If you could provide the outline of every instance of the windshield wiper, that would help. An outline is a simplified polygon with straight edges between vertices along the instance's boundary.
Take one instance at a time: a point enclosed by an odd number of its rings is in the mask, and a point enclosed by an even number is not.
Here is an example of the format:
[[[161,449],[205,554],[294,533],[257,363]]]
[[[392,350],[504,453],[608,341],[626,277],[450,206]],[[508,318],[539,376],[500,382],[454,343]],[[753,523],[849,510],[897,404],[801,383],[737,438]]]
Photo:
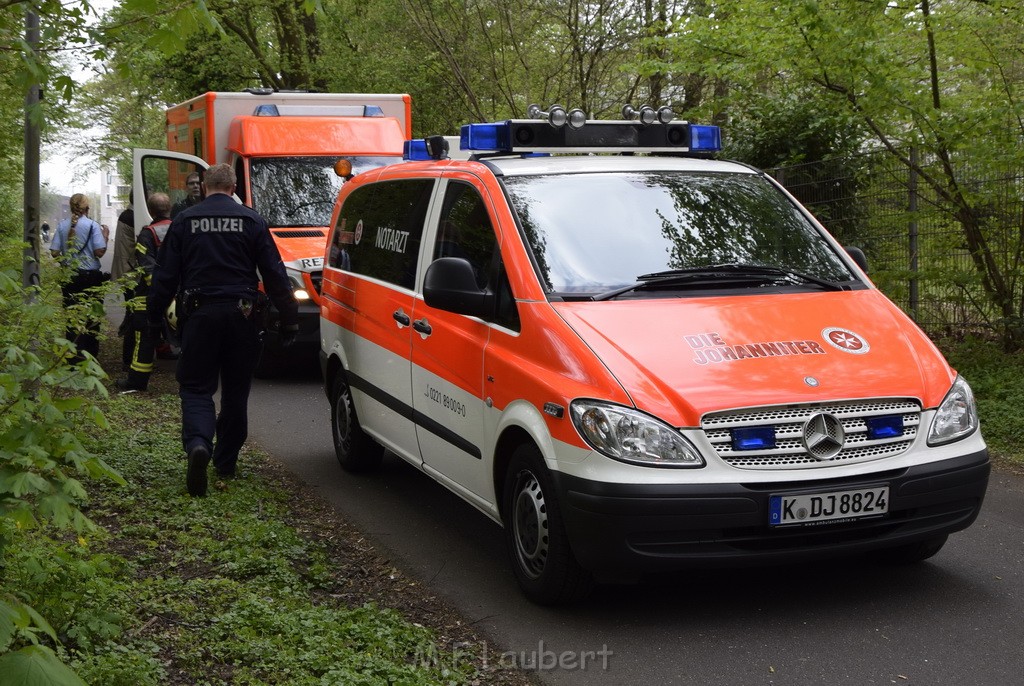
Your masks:
[[[791,282],[816,285],[831,291],[849,290],[847,286],[794,270],[768,266],[736,263],[721,264],[668,270],[641,275],[637,277],[638,283],[623,287],[593,296],[594,301],[608,300],[631,291],[669,287],[683,285],[706,284],[723,285],[723,282],[747,281],[752,280],[763,282],[766,278],[776,280],[783,278]]]
[[[724,274],[738,276],[773,276],[784,277],[796,283],[808,283],[817,285],[827,290],[849,290],[845,285],[792,269],[763,265],[739,263],[726,263],[720,264],[662,271],[643,275],[636,278],[640,281],[654,281],[689,274]]]

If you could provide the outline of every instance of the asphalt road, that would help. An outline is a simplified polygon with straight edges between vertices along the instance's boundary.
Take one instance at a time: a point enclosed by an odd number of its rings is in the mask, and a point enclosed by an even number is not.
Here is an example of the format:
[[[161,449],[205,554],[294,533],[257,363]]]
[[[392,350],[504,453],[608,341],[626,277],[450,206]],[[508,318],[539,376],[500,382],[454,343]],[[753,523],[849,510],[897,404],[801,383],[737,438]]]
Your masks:
[[[412,467],[389,455],[381,471],[369,476],[347,475],[336,464],[330,433],[329,405],[314,365],[288,378],[255,382],[250,405],[250,437],[296,473],[360,529],[403,570],[419,578],[454,605],[496,643],[486,646],[492,666],[519,664],[535,668],[543,683],[583,685],[687,684],[743,686],[761,684],[957,684],[1024,684],[1024,478],[996,470],[979,520],[969,529],[953,536],[937,557],[912,567],[875,566],[863,561],[683,574],[638,585],[599,587],[588,600],[571,608],[538,608],[521,597],[505,555],[499,527]]]

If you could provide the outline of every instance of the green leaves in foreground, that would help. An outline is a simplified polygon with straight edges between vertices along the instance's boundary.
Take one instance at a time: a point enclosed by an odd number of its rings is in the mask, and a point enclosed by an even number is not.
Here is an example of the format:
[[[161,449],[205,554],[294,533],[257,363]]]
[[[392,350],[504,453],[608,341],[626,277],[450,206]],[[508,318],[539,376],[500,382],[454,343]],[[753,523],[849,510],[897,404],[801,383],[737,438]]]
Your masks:
[[[85,682],[59,660],[50,648],[38,645],[31,645],[15,652],[0,656],[0,674],[4,676],[5,683],[18,684],[22,686],[85,686]]]
[[[30,300],[13,271],[0,271],[0,448],[0,518],[12,521],[17,529],[31,528],[45,522],[82,532],[91,525],[79,508],[87,496],[80,477],[103,478],[124,482],[100,457],[84,449],[79,436],[90,426],[108,428],[102,412],[89,396],[102,398],[107,394],[100,380],[106,376],[94,359],[71,365],[72,345],[64,336],[65,316],[72,330],[85,324],[89,308],[73,308],[65,311],[33,292]],[[0,528],[0,556],[5,533]]]
[[[95,529],[81,509],[88,496],[80,478],[103,478],[123,484],[124,480],[101,459],[84,447],[81,439],[90,427],[109,428],[99,406],[88,397],[106,397],[103,371],[93,358],[72,365],[73,346],[64,336],[65,326],[74,331],[84,326],[95,304],[65,309],[52,304],[58,300],[55,291],[47,294],[36,288],[25,291],[15,271],[0,271],[0,566],[8,593],[0,595],[0,672],[6,683],[67,685],[84,683],[43,642],[60,645],[58,634],[35,608],[31,598],[11,595],[18,585],[7,585],[7,548],[18,532],[48,524],[82,533]],[[30,556],[24,562],[30,567],[44,562]]]

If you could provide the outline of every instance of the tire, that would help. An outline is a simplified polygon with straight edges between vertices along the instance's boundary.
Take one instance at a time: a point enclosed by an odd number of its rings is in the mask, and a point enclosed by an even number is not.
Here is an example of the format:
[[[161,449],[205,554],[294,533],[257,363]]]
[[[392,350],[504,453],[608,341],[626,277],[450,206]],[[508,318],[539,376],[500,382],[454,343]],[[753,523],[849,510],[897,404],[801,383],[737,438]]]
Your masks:
[[[503,496],[503,506],[506,544],[517,580],[525,595],[532,601],[542,605],[553,605],[576,601],[587,595],[594,585],[592,575],[580,566],[572,552],[565,529],[557,493],[550,475],[543,462],[539,449],[534,444],[525,444],[515,450],[508,466]]]
[[[875,561],[888,564],[905,565],[917,563],[932,557],[938,553],[947,541],[948,535],[942,535],[913,543],[872,552],[870,556]]]
[[[381,463],[385,449],[361,430],[356,415],[349,386],[345,381],[343,371],[339,370],[332,386],[331,399],[332,434],[337,459],[341,467],[348,472],[361,473],[372,471],[378,468]]]

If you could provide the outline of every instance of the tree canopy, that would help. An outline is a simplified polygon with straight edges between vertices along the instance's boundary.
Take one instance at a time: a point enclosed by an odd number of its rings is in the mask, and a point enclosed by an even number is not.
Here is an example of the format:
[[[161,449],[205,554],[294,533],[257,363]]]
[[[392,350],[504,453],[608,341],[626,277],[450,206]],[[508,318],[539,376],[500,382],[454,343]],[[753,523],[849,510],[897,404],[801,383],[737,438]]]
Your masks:
[[[109,133],[97,143],[102,158],[124,160],[133,145],[161,145],[161,109],[207,90],[237,90],[251,86],[345,92],[410,92],[415,134],[454,133],[462,122],[523,116],[530,102],[583,108],[591,117],[614,118],[623,103],[669,105],[686,119],[724,124],[727,154],[760,166],[839,159],[856,151],[880,150],[914,172],[958,229],[984,291],[1005,322],[1022,320],[1024,293],[1014,270],[1024,255],[1022,243],[992,222],[988,192],[972,181],[970,169],[1010,169],[1024,167],[1024,10],[1017,0],[815,0],[780,4],[771,0],[156,0],[121,0],[94,27],[83,24],[92,7],[35,1],[44,29],[39,59],[29,56],[21,36],[25,2],[0,4],[0,62],[17,76],[3,83],[2,107],[10,108],[0,127],[4,142],[15,142],[18,101],[33,78],[45,85],[47,121],[65,122],[69,112],[108,125]],[[82,88],[71,82],[61,57],[71,48],[88,51],[104,65],[98,79]]]

